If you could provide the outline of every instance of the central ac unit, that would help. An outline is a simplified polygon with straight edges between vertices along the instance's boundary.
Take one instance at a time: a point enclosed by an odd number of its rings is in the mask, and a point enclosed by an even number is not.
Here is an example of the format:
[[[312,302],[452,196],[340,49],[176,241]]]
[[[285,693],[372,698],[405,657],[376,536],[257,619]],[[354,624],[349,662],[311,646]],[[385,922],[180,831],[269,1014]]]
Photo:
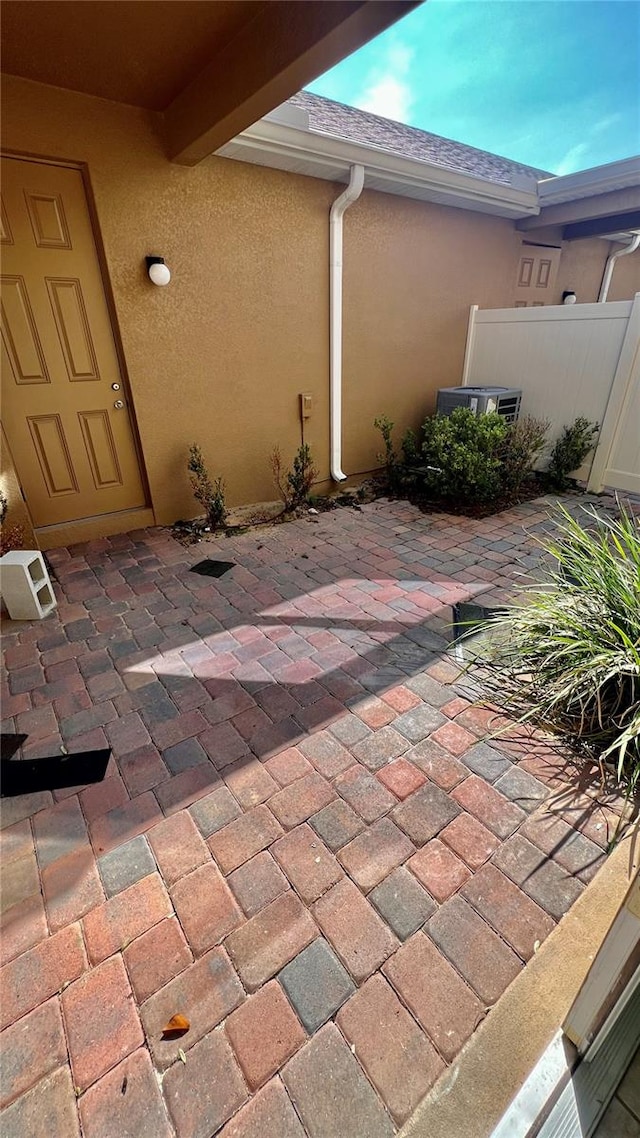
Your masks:
[[[436,413],[447,417],[457,407],[467,407],[476,415],[492,412],[498,413],[508,422],[513,422],[519,417],[522,394],[522,390],[495,386],[472,387],[468,386],[443,388],[438,391]]]

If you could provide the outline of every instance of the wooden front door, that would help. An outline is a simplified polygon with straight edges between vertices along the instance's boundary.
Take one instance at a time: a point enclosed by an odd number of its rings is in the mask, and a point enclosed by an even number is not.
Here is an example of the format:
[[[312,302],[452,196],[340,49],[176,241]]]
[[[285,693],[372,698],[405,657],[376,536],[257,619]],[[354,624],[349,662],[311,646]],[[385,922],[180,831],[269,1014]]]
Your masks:
[[[78,170],[40,162],[6,158],[2,159],[2,417],[19,478],[35,526],[42,527],[143,507],[145,495],[128,407],[82,177]]]
[[[523,245],[518,266],[514,303],[515,307],[551,305],[560,261],[561,249],[554,247]]]

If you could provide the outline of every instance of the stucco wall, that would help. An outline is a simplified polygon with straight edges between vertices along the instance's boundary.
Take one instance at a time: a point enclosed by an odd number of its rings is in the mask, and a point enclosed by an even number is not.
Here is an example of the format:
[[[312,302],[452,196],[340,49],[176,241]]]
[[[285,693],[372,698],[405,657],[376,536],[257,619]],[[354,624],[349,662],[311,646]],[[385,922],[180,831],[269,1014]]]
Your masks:
[[[195,512],[184,467],[187,448],[194,439],[201,443],[213,472],[224,474],[230,502],[255,501],[273,496],[267,457],[276,442],[290,456],[300,442],[297,393],[311,391],[315,409],[306,429],[322,479],[328,476],[329,424],[328,373],[328,212],[337,189],[329,183],[214,158],[191,170],[167,163],[147,113],[10,78],[6,84],[4,141],[7,148],[88,163],[154,506],[159,522]],[[508,302],[520,243],[510,222],[366,191],[345,220],[345,332],[344,467],[349,474],[373,468],[379,444],[372,418],[386,411],[404,428],[432,408],[435,388],[460,380],[469,305],[495,306]],[[141,264],[146,253],[163,254],[174,273],[171,285],[162,291],[147,284]]]
[[[632,299],[634,295],[640,291],[640,248],[637,251],[617,260],[614,270],[611,284],[608,295],[608,300],[612,301],[617,300]],[[618,249],[619,245],[612,245],[612,249]]]
[[[620,248],[619,243],[612,244],[602,239],[596,238],[564,242],[556,286],[557,299],[560,303],[562,290],[575,289],[579,303],[585,303],[597,300],[602,280],[606,260],[610,253]],[[620,259],[616,263],[608,296],[609,301],[633,299],[634,295],[640,291],[640,250]]]
[[[201,443],[212,472],[224,475],[230,504],[257,501],[273,496],[267,456],[276,442],[288,458],[300,443],[298,392],[311,391],[315,410],[305,429],[322,479],[328,478],[329,422],[328,375],[328,210],[338,189],[329,183],[217,158],[190,169],[167,163],[148,112],[4,76],[3,143],[8,151],[87,163],[157,521],[167,522],[196,512],[184,467],[189,443]],[[367,191],[345,218],[344,468],[350,475],[373,468],[379,443],[372,419],[385,411],[404,429],[432,409],[436,389],[460,380],[469,306],[496,307],[511,303],[521,238],[510,221]],[[144,255],[164,255],[174,276],[168,289],[153,288],[144,275]]]
[[[402,428],[419,425],[425,414],[434,410],[437,388],[461,383],[469,308],[481,295],[483,307],[498,307],[510,302],[520,243],[511,221],[387,195],[372,193],[352,207],[345,219],[345,262],[344,415],[345,471],[370,469],[381,441],[370,425],[377,414],[386,413]]]
[[[556,302],[561,304],[562,292],[566,290],[572,290],[576,292],[578,303],[586,303],[596,301],[601,283],[606,259],[612,247],[607,241],[595,238],[563,243],[556,285]]]

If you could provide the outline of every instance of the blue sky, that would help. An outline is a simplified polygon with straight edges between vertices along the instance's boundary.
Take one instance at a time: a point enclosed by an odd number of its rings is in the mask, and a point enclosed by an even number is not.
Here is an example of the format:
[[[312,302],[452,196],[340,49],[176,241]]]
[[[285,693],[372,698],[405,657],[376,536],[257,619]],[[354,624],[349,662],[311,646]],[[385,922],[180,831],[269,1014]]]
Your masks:
[[[640,4],[635,0],[429,0],[369,44],[308,86],[317,93],[561,175],[640,153]]]

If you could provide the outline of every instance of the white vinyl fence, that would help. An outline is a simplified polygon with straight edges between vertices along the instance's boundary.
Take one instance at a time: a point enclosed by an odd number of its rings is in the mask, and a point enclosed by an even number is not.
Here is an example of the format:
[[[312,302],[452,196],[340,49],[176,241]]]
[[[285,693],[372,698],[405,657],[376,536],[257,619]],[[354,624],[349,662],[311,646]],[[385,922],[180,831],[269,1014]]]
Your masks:
[[[551,420],[550,441],[554,441],[563,426],[582,416],[601,425],[598,447],[578,473],[596,493],[605,486],[640,494],[640,292],[633,301],[488,310],[471,307],[462,383],[467,386],[498,385],[523,389],[522,413]]]

